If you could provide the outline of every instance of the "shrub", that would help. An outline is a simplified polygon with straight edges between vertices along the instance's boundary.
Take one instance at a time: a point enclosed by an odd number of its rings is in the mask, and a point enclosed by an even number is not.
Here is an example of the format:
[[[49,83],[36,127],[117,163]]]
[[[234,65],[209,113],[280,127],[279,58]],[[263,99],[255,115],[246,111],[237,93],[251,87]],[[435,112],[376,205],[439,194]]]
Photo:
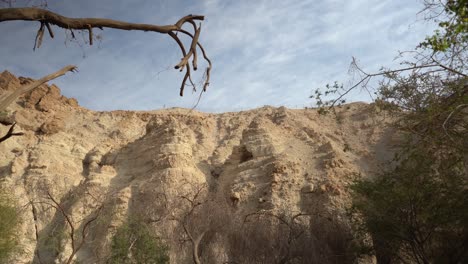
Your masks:
[[[468,190],[465,178],[458,165],[447,167],[442,171],[435,173],[434,159],[429,159],[427,153],[420,151],[406,157],[395,169],[387,171],[373,180],[359,180],[351,186],[353,193],[353,212],[361,231],[370,233],[378,263],[392,263],[396,261],[416,263],[468,263],[468,206]]]
[[[111,249],[111,255],[107,263],[120,264],[131,264],[135,263],[148,264],[156,264],[169,263],[168,249],[157,236],[153,235],[149,227],[143,221],[132,219],[119,227],[112,240]]]
[[[18,238],[18,234],[17,236],[20,220],[20,216],[17,208],[14,202],[9,194],[4,191],[0,189],[0,263],[8,263],[9,258],[19,249]]]

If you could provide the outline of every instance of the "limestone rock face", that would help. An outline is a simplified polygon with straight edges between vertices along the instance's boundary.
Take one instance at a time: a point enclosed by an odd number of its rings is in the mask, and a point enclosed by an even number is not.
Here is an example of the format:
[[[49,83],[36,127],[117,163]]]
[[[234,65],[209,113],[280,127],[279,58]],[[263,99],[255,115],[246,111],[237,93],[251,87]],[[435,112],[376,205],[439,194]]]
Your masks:
[[[81,263],[105,263],[110,253],[110,242],[116,229],[130,217],[141,219],[151,226],[153,231],[170,247],[171,263],[192,263],[192,247],[183,228],[184,222],[193,236],[202,235],[200,254],[205,263],[245,263],[237,260],[232,239],[233,235],[242,231],[236,223],[251,215],[274,215],[291,219],[295,215],[302,214],[300,223],[309,231],[333,229],[336,224],[346,226],[345,208],[350,201],[346,185],[359,175],[366,176],[377,170],[377,165],[391,157],[390,143],[393,131],[385,129],[385,120],[373,112],[373,106],[361,103],[349,104],[338,109],[339,121],[332,116],[322,116],[312,109],[301,110],[267,107],[236,113],[211,114],[183,109],[132,112],[128,111],[96,112],[79,107],[75,100],[63,97],[56,86],[44,85],[21,98],[8,109],[17,126],[16,130],[25,132],[24,136],[11,138],[0,145],[0,185],[14,191],[19,205],[24,205],[21,238],[23,253],[17,256],[16,263],[64,263],[74,250],[68,233],[70,227],[64,219],[64,214],[69,217],[78,231],[85,223],[97,215],[97,219],[89,225],[86,239],[74,256]],[[0,96],[29,80],[4,72],[0,74]],[[62,207],[63,212],[55,211],[53,199]],[[6,133],[8,126],[0,126],[0,134]],[[81,232],[75,239],[80,242]]]

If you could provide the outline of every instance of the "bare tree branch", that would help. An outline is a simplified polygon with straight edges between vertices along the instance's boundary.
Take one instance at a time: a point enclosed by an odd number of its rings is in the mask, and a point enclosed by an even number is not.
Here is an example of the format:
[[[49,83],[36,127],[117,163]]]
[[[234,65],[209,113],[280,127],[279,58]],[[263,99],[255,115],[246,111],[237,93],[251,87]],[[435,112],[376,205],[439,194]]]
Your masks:
[[[194,21],[199,20],[204,20],[204,16],[198,15],[188,15],[181,18],[174,25],[157,25],[132,23],[110,19],[96,18],[69,18],[47,10],[39,8],[5,8],[0,10],[0,22],[20,20],[27,21],[40,21],[41,25],[36,35],[35,48],[41,45],[44,32],[44,26],[48,29],[50,36],[54,37],[49,24],[53,24],[57,26],[73,32],[72,30],[88,30],[89,44],[93,45],[93,34],[92,29],[97,28],[101,29],[106,28],[111,28],[123,30],[132,30],[158,32],[156,33],[168,34],[175,40],[181,49],[183,56],[182,60],[174,67],[182,71],[184,67],[188,67],[182,82],[180,95],[182,96],[186,81],[189,79],[193,87],[193,83],[190,78],[189,61],[193,56],[192,64],[194,70],[197,70],[197,54],[196,49],[197,45],[202,51],[203,55],[208,64],[206,71],[207,78],[202,88],[205,92],[209,84],[209,75],[212,64],[208,58],[202,46],[198,41],[201,29],[201,25],[197,26]],[[186,52],[183,44],[173,32],[182,32],[192,38],[190,49]],[[194,35],[182,29],[182,26],[186,23],[191,23],[194,27]]]
[[[0,22],[7,21],[21,20],[26,21],[46,21],[65,29],[87,30],[91,27],[96,28],[112,28],[124,30],[134,30],[149,31],[168,34],[168,32],[180,30],[183,24],[190,20],[203,20],[205,16],[193,15],[188,15],[178,20],[176,24],[172,25],[160,25],[144,24],[130,23],[111,19],[93,18],[69,18],[47,10],[38,8],[28,8],[8,8],[0,9]]]
[[[204,84],[203,91],[207,91],[206,90],[209,84],[211,68],[212,68],[212,63],[210,59],[207,56],[203,46],[199,43],[197,43],[198,46],[202,52],[202,54],[204,58],[208,63],[208,66],[205,73],[206,77]],[[184,30],[181,30],[179,31],[193,38],[193,35],[190,33]]]
[[[51,28],[49,23],[47,22],[45,22],[45,24],[48,30],[49,34],[50,37],[53,38],[54,38],[54,34]]]
[[[338,102],[351,91],[360,86],[366,86],[368,82],[369,82],[371,78],[379,76],[383,76],[392,74],[402,72],[418,69],[429,68],[438,67],[442,67],[438,64],[420,65],[421,66],[408,67],[392,70],[383,71],[376,73],[370,74],[365,72],[360,68],[357,65],[355,58],[353,58],[353,62],[352,63],[360,72],[364,74],[364,77],[360,79],[357,83],[353,85],[342,93],[335,99],[333,100],[329,106],[331,110],[336,104]]]
[[[39,230],[37,222],[38,222],[37,211],[34,202],[30,202],[32,210],[33,218],[34,222],[35,234],[36,243],[39,243]],[[39,264],[43,264],[42,263],[40,255],[40,250],[36,247],[34,254],[37,256],[37,261],[38,259]]]
[[[194,186],[190,183],[185,183],[192,185],[193,192],[186,195],[180,195],[179,198],[184,201],[188,201],[189,205],[188,211],[185,212],[181,218],[177,218],[171,219],[180,223],[186,235],[192,246],[192,259],[195,264],[200,264],[201,262],[199,254],[199,249],[200,243],[203,238],[208,230],[202,230],[199,234],[195,236],[195,232],[189,227],[190,223],[193,219],[196,209],[202,205],[207,201],[200,201],[200,197],[207,188],[207,184],[201,184]]]
[[[20,96],[25,93],[29,92],[41,85],[49,81],[59,77],[70,71],[73,72],[77,70],[76,66],[70,65],[69,65],[56,72],[43,77],[40,79],[31,83],[32,84],[25,85],[16,90],[11,94],[1,101],[0,102],[0,111],[3,111],[13,102]]]
[[[441,72],[445,71],[457,76],[464,77],[468,77],[468,75],[452,67],[445,65],[436,59],[433,54],[429,56],[427,56],[419,52],[412,52],[416,53],[415,58],[419,58],[416,62],[412,63],[405,61],[401,64],[409,65],[409,67],[404,67],[396,69],[382,69],[377,72],[373,73],[368,73],[363,70],[358,64],[353,56],[351,64],[351,69],[357,70],[362,77],[355,83],[348,88],[341,92],[337,90],[334,92],[338,92],[338,96],[334,99],[327,102],[325,105],[328,106],[328,109],[332,109],[343,101],[343,98],[352,91],[359,87],[366,88],[371,80],[375,77],[388,77],[398,73],[410,72],[414,73],[423,70],[426,75],[437,72]]]
[[[450,135],[447,130],[447,128],[446,126],[449,121],[452,117],[454,113],[463,108],[468,107],[468,104],[460,104],[451,112],[450,113],[444,121],[442,125],[443,128],[445,133],[449,138],[452,142],[456,143],[452,137]]]
[[[17,123],[13,123],[8,131],[6,135],[0,138],[0,142],[2,142],[13,136],[20,136],[25,134],[22,132],[14,132],[14,128],[16,124]]]
[[[102,204],[98,207],[93,216],[88,219],[82,224],[81,233],[80,237],[78,239],[76,236],[77,229],[76,224],[73,220],[70,214],[66,212],[66,210],[52,195],[49,190],[46,190],[47,198],[50,202],[34,202],[37,203],[41,203],[46,204],[50,206],[63,216],[69,228],[70,228],[69,237],[70,238],[72,251],[66,262],[68,264],[72,263],[74,258],[76,254],[81,248],[84,244],[86,240],[88,234],[88,230],[91,224],[99,217],[101,212],[103,208]],[[35,212],[35,208],[33,206],[33,213]]]
[[[40,47],[42,43],[43,36],[44,30],[44,24],[45,23],[41,22],[40,27],[36,35],[34,45],[33,50]]]

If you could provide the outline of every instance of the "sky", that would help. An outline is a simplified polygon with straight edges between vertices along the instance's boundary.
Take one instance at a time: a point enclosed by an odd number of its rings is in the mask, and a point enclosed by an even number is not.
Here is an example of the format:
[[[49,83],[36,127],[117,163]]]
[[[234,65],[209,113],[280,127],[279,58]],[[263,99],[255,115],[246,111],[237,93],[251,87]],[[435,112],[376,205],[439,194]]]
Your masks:
[[[412,50],[434,29],[434,25],[424,21],[422,15],[417,13],[423,8],[421,0],[241,0],[234,1],[212,0],[135,0],[131,1],[115,0],[65,0],[57,1],[49,0],[47,9],[71,17],[97,17],[152,24],[173,24],[184,15],[191,14],[204,15],[200,40],[213,64],[210,85],[197,106],[197,110],[207,112],[222,112],[246,110],[267,105],[300,108],[314,106],[313,100],[309,99],[314,89],[336,81],[348,85],[354,78],[348,72],[352,57],[356,57],[362,67],[369,72],[376,71],[382,66],[394,66],[398,51]],[[72,40],[62,28],[54,27],[55,38],[51,39],[46,33],[42,46],[33,52],[34,39],[40,23],[34,22],[13,21],[0,23],[0,71],[7,70],[18,76],[38,78],[56,71],[69,64],[78,66],[79,73],[68,74],[50,82],[57,84],[65,96],[76,98],[80,105],[95,110],[149,110],[174,107],[192,108],[200,95],[187,89],[183,98],[178,95],[183,74],[172,67],[180,61],[181,52],[176,43],[167,35],[150,32],[124,31],[110,29],[94,30],[102,38],[91,47],[85,43],[86,35],[77,35],[77,40]],[[370,101],[369,95],[363,92],[350,94],[348,101]],[[199,69],[194,76],[195,81],[201,81],[204,65],[199,59]],[[15,5],[20,8],[26,2],[39,2],[17,0]]]

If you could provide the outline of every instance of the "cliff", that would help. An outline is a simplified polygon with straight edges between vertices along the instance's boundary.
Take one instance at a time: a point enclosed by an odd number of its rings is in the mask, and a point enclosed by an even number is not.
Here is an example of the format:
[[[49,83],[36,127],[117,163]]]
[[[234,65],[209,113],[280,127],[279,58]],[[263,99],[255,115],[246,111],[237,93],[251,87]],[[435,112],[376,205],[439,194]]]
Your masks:
[[[80,107],[75,100],[64,97],[55,85],[44,85],[19,99],[10,109],[10,118],[17,122],[16,131],[23,131],[25,136],[13,137],[0,144],[0,182],[3,187],[14,192],[22,211],[21,244],[24,250],[16,259],[17,263],[65,263],[74,250],[79,263],[105,263],[110,253],[110,246],[113,234],[129,217],[141,219],[168,246],[171,263],[192,263],[193,240],[200,239],[197,255],[203,263],[274,263],[269,260],[256,260],[249,250],[254,250],[257,257],[263,254],[278,263],[287,256],[292,258],[302,250],[321,263],[346,263],[352,257],[347,255],[352,240],[345,210],[350,200],[346,186],[357,177],[367,177],[379,169],[379,164],[391,158],[391,146],[395,140],[391,129],[386,128],[385,116],[369,104],[353,103],[338,108],[336,117],[319,115],[315,109],[297,110],[267,106],[253,110],[234,113],[213,114],[181,109],[150,111],[124,111],[96,112]],[[6,71],[0,74],[0,91],[3,95],[31,79],[16,77]],[[82,228],[86,226],[87,235],[81,247],[76,250],[82,239]],[[75,231],[73,244],[68,220],[72,221]],[[9,127],[0,125],[0,133],[4,135]],[[262,253],[266,247],[275,248],[271,253]]]

